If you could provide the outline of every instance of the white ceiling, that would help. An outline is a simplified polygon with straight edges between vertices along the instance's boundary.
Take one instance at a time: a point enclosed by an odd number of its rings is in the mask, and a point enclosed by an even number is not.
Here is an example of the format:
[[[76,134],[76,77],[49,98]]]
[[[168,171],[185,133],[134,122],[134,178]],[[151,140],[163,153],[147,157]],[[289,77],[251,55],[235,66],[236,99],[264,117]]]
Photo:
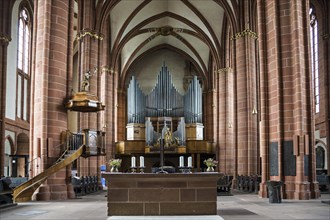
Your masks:
[[[224,9],[216,2],[212,0],[153,0],[149,2],[142,0],[122,0],[114,6],[110,13],[111,25],[111,44],[112,54],[119,57],[121,64],[121,69],[127,69],[133,63],[135,59],[148,50],[157,46],[166,44],[174,47],[186,52],[199,66],[200,70],[207,71],[208,66],[211,53],[214,57],[219,56],[219,49],[222,33],[222,27],[224,15]],[[146,5],[137,10],[140,5],[147,2]],[[122,43],[123,47],[119,48],[114,46]],[[159,15],[159,18],[150,19]],[[150,21],[146,22],[149,18]]]

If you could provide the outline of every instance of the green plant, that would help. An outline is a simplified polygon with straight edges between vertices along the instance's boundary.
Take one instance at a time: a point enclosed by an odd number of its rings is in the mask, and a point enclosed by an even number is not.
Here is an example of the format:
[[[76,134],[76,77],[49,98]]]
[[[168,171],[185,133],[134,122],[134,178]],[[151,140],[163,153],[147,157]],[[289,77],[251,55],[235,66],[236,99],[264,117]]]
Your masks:
[[[219,162],[217,161],[212,158],[207,158],[209,159],[204,160],[204,164],[208,167],[212,167],[217,166],[215,165]]]

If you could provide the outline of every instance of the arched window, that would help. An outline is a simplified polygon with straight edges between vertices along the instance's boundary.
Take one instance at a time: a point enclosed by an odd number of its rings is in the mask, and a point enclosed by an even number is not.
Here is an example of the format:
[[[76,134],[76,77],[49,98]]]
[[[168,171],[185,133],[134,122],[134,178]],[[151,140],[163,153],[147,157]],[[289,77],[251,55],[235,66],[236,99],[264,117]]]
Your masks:
[[[320,97],[319,76],[319,68],[318,61],[319,63],[318,48],[318,24],[315,9],[312,5],[310,11],[310,32],[311,52],[311,59],[312,75],[314,83],[314,91],[315,109],[315,113],[319,113],[320,109]]]
[[[317,146],[316,151],[316,169],[319,169],[323,170],[325,167],[325,151],[323,147],[319,146]]]
[[[30,83],[30,64],[31,32],[31,18],[26,8],[22,8],[19,13],[18,26],[18,32],[17,67],[17,103],[16,116],[24,120],[28,120],[28,113],[29,102],[28,102],[30,87],[29,89]]]

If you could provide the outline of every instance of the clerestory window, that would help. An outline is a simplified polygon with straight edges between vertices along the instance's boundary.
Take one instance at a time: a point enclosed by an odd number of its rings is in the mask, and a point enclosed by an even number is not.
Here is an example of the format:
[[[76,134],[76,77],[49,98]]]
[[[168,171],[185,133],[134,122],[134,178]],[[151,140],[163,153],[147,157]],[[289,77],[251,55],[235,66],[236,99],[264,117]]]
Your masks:
[[[28,12],[26,8],[22,8],[19,13],[18,28],[18,36],[17,59],[17,98],[16,103],[17,101],[16,116],[23,120],[28,120],[29,99],[30,83],[30,65],[31,31],[31,19]]]
[[[314,93],[315,109],[315,113],[319,113],[320,109],[320,96],[319,73],[319,69],[318,42],[318,25],[316,13],[314,7],[310,7],[310,32],[311,52],[311,66],[312,74],[314,85]]]

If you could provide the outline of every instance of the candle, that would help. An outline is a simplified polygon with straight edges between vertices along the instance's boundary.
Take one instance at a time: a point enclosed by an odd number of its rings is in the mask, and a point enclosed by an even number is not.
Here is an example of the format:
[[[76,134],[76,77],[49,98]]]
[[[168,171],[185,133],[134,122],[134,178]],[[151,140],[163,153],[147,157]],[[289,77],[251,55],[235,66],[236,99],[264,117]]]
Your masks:
[[[134,155],[131,159],[131,167],[136,167],[136,159]]]
[[[188,158],[188,167],[192,167],[192,157],[190,155]]]
[[[144,167],[144,157],[142,156],[140,156],[140,167]]]
[[[183,167],[184,165],[184,157],[182,156],[180,156],[179,161],[179,167]]]

